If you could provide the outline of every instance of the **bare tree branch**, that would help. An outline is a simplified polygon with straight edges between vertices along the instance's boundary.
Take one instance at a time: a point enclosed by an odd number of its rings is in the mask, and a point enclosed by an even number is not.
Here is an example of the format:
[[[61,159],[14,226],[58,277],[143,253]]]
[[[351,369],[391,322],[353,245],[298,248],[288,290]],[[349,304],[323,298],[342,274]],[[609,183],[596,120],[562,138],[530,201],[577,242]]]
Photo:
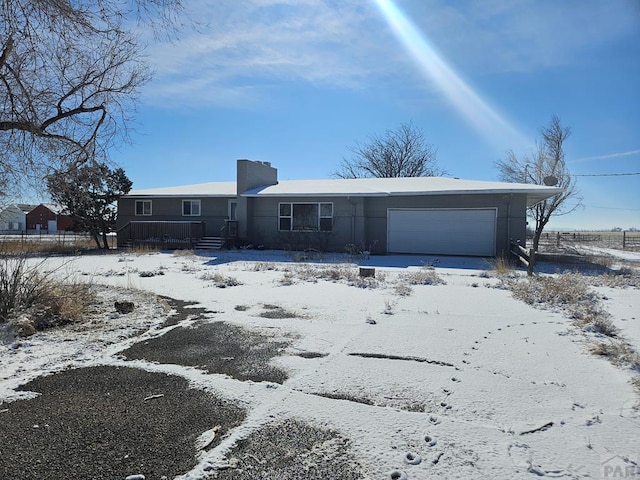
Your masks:
[[[99,155],[105,156],[109,146],[128,139],[128,112],[133,111],[141,88],[150,78],[150,72],[144,61],[143,46],[130,27],[132,20],[149,25],[159,34],[163,32],[168,36],[177,31],[177,21],[183,9],[182,0],[0,0],[0,184],[4,185],[24,175],[31,174],[41,179],[49,172],[70,164],[80,164]]]
[[[562,188],[562,192],[529,208],[529,214],[535,222],[533,248],[537,251],[540,238],[543,230],[552,217],[571,213],[581,206],[581,197],[576,187],[575,178],[571,176],[565,161],[564,144],[571,133],[570,127],[563,127],[558,117],[553,115],[549,124],[540,129],[541,139],[537,145],[536,151],[529,155],[524,155],[519,159],[513,151],[506,151],[506,158],[495,163],[500,173],[500,179],[504,181],[542,185],[552,184],[557,187]],[[576,201],[572,206],[568,206],[568,199]]]
[[[399,177],[437,176],[446,173],[437,167],[437,149],[432,145],[426,142],[423,132],[410,123],[404,123],[395,131],[386,130],[385,136],[371,135],[366,143],[355,143],[350,149],[353,155],[350,159],[344,159],[337,170],[332,173],[333,177],[344,178],[379,177],[383,178]]]

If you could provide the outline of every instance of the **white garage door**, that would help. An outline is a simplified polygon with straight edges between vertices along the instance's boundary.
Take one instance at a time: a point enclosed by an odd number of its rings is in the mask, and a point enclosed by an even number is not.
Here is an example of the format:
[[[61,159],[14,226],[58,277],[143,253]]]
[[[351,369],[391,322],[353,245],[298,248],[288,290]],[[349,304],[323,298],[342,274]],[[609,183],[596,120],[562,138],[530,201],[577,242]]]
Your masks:
[[[388,224],[387,251],[395,253],[410,253],[452,255],[490,256],[495,255],[496,220],[496,209],[388,209]]]

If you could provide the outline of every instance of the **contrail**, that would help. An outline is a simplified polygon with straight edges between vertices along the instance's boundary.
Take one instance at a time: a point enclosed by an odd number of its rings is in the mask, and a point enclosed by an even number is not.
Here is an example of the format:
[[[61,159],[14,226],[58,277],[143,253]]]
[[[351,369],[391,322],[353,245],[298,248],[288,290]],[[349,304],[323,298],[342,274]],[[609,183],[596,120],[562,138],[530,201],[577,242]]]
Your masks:
[[[628,156],[640,154],[640,150],[634,150],[632,151],[615,153],[596,156],[586,157],[574,160],[571,163],[583,162],[588,161],[604,159],[608,159]]]

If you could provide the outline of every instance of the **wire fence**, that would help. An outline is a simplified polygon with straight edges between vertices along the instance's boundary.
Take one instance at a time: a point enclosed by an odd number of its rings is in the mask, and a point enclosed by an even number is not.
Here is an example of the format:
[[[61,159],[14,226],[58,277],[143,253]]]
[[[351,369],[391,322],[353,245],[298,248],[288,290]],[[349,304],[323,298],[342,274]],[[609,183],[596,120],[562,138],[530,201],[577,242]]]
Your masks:
[[[588,244],[599,247],[635,251],[640,251],[640,231],[599,232],[570,232],[551,231],[543,233],[540,239],[540,246],[560,248],[566,246],[571,246],[579,244]],[[531,237],[527,239],[530,241]]]
[[[96,246],[94,239],[89,233],[78,233],[63,231],[54,232],[38,231],[23,231],[18,233],[0,234],[0,245],[6,248],[11,245],[16,246],[31,246],[35,247],[40,246],[44,249],[51,248],[55,249],[74,248],[92,248]],[[108,241],[110,248],[116,248],[116,238],[114,234],[108,234]]]

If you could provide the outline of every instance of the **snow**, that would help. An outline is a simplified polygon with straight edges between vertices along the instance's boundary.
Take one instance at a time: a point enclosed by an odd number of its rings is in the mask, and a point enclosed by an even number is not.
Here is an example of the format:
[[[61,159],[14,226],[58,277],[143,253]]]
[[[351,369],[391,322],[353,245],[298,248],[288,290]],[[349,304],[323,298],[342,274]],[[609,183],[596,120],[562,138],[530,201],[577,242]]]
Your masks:
[[[399,178],[390,178],[325,179],[315,180],[299,180],[281,181],[274,185],[259,187],[244,193],[245,196],[301,196],[305,197],[314,196],[375,196],[408,195],[477,194],[477,193],[488,194],[525,193],[531,198],[532,204],[554,195],[563,190],[558,188],[529,184],[482,181],[443,177],[411,177]]]
[[[184,376],[194,385],[240,402],[250,410],[244,423],[203,456],[196,468],[179,478],[186,480],[206,478],[205,466],[229,464],[228,455],[235,443],[271,421],[291,417],[337,429],[348,437],[370,478],[476,478],[525,479],[541,476],[568,478],[600,478],[602,463],[614,456],[639,460],[640,421],[637,396],[630,383],[633,373],[587,353],[584,335],[571,327],[571,321],[558,312],[536,309],[513,298],[508,290],[500,290],[487,262],[483,259],[388,256],[361,259],[361,263],[376,268],[377,287],[362,288],[339,281],[304,280],[293,273],[306,268],[339,268],[358,269],[347,257],[321,256],[316,263],[298,263],[282,252],[236,251],[212,255],[124,254],[49,259],[47,264],[64,274],[111,287],[104,292],[106,304],[129,294],[139,308],[126,316],[99,317],[87,324],[39,333],[21,341],[9,338],[7,331],[0,347],[0,403],[30,395],[13,389],[36,376],[71,366],[123,365],[117,354],[136,342],[159,335],[173,327],[159,328],[166,315],[161,304],[147,301],[151,294],[192,301],[215,313],[212,318],[295,339],[291,348],[275,361],[291,375],[283,385],[239,381],[186,366],[157,364],[139,360],[125,362],[129,366]],[[640,296],[634,288],[599,288],[613,321],[638,348],[640,336]],[[411,295],[399,296],[394,288],[399,275],[421,269],[430,264],[446,284],[411,286]],[[259,316],[263,304],[276,305],[297,314],[295,318],[270,319]],[[212,279],[216,273],[237,279],[238,285],[219,289]],[[329,398],[318,394],[335,394],[371,400],[375,405]],[[216,431],[202,433],[200,442],[209,442]],[[304,359],[298,352],[313,352],[323,355]],[[291,286],[281,281],[287,272],[293,275]],[[155,275],[140,277],[140,272],[151,272]]]
[[[527,184],[482,181],[443,177],[410,177],[408,178],[369,178],[347,179],[283,180],[274,185],[263,186],[244,192],[242,196],[257,197],[277,196],[282,197],[327,197],[344,196],[348,197],[363,196],[373,197],[378,196],[403,195],[481,194],[496,194],[519,193],[528,194],[528,204],[533,204],[560,192],[560,188]],[[236,197],[237,191],[236,182],[208,182],[198,184],[138,190],[132,190],[126,197],[167,196],[207,196]]]

